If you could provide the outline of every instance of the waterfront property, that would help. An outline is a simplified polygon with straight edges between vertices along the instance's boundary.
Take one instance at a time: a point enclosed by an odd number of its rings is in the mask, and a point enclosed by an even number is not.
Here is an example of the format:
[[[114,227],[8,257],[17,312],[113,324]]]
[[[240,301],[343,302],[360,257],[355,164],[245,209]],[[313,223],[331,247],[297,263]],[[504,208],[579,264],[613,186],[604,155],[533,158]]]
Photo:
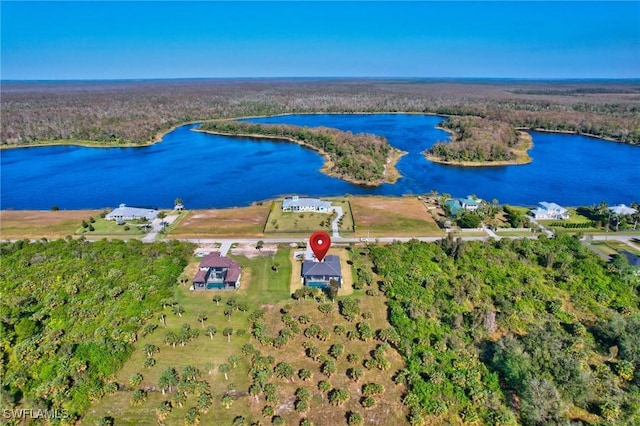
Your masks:
[[[327,255],[322,262],[315,260],[305,260],[302,265],[301,275],[302,283],[309,287],[324,288],[328,288],[330,280],[335,280],[340,288],[342,285],[342,274],[339,256],[335,255]]]
[[[544,219],[563,220],[569,218],[569,213],[567,209],[558,205],[559,204],[546,202],[539,202],[539,207],[531,210],[530,212],[535,219]]]
[[[127,220],[132,220],[145,219],[150,221],[154,220],[157,216],[159,212],[157,209],[153,209],[133,207],[128,206],[125,204],[120,204],[118,208],[115,209],[108,213],[105,217],[106,220],[116,220],[118,223],[122,223]]]
[[[236,289],[239,287],[241,272],[240,264],[225,256],[221,256],[219,252],[211,252],[203,257],[196,275],[193,280],[193,290],[223,289]]]
[[[298,196],[292,196],[284,199],[282,203],[282,212],[314,212],[327,213],[331,211],[331,202],[321,200],[317,198],[301,198]]]
[[[619,216],[626,216],[635,214],[637,211],[636,209],[629,207],[624,204],[618,204],[620,205],[613,206],[608,208],[608,210],[615,214]]]
[[[470,195],[465,198],[452,198],[448,200],[444,203],[446,208],[448,208],[450,216],[455,216],[464,211],[474,211],[478,210],[481,206],[481,200],[472,198]]]

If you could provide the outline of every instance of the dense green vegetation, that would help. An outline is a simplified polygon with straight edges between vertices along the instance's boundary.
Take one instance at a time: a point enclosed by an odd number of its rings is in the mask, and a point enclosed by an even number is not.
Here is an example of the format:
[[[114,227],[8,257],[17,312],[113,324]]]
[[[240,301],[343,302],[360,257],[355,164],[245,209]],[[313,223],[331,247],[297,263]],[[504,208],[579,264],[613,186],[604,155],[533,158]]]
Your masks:
[[[606,265],[573,237],[564,236],[553,239],[523,240],[503,240],[489,243],[465,242],[450,237],[437,244],[414,242],[370,247],[372,259],[381,278],[381,288],[387,295],[390,320],[399,335],[396,345],[404,357],[407,367],[397,374],[396,379],[408,385],[409,391],[403,400],[411,409],[411,424],[474,422],[493,424],[556,424],[571,421],[624,425],[640,423],[640,348],[639,279],[626,268]]]
[[[308,145],[327,155],[331,162],[328,171],[333,175],[352,181],[376,185],[382,184],[384,178],[385,166],[391,149],[384,137],[368,134],[355,134],[331,128],[321,127],[311,128],[291,125],[271,124],[231,121],[215,121],[202,124],[200,128],[205,131],[235,135],[261,135],[297,141]]]
[[[67,240],[31,242],[22,241],[0,245],[0,302],[2,403],[10,407],[14,405],[34,409],[66,409],[73,417],[82,414],[91,402],[119,389],[113,377],[130,355],[136,341],[158,327],[154,313],[162,308],[160,301],[171,296],[192,249],[190,244],[176,242],[145,244],[138,241],[101,241]]]
[[[495,120],[471,116],[457,117],[451,117],[439,125],[452,132],[452,142],[438,142],[426,151],[427,154],[445,162],[458,162],[462,161],[477,162],[515,161],[518,157],[513,149],[520,141],[518,132],[509,125]]]

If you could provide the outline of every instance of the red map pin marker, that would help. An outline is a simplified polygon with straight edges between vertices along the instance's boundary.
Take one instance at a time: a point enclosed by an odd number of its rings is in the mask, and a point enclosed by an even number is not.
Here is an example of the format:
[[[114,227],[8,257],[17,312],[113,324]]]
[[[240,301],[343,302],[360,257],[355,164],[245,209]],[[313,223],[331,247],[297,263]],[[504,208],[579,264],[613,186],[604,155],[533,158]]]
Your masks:
[[[322,231],[317,231],[312,234],[309,239],[309,243],[314,254],[319,261],[322,261],[329,249],[331,245],[331,241],[330,237],[326,232]]]

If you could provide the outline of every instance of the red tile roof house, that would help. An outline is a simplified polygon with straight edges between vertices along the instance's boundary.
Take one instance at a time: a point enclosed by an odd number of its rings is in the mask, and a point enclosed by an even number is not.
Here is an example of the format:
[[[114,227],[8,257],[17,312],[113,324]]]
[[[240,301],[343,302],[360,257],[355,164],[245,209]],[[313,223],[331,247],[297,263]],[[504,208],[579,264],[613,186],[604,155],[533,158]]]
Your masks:
[[[198,271],[193,281],[193,290],[224,289],[237,289],[240,284],[241,269],[240,264],[225,256],[221,256],[219,252],[211,252],[203,257]]]

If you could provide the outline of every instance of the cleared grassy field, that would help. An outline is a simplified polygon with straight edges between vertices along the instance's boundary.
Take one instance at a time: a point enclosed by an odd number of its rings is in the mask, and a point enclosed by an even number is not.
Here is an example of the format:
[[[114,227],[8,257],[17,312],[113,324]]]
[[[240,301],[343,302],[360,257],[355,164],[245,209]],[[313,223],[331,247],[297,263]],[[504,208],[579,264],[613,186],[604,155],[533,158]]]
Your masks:
[[[196,367],[211,387],[213,403],[208,412],[199,414],[200,425],[231,425],[235,417],[244,416],[248,422],[259,421],[263,424],[271,424],[271,416],[263,417],[262,410],[267,403],[263,394],[256,398],[248,395],[250,358],[242,354],[241,347],[249,342],[264,355],[274,356],[274,364],[287,361],[297,372],[305,367],[313,373],[311,380],[303,381],[296,376],[290,380],[273,377],[268,381],[276,385],[277,401],[270,404],[287,425],[297,425],[304,416],[317,425],[344,424],[347,411],[361,412],[366,424],[404,424],[407,412],[401,401],[405,386],[393,384],[392,377],[402,366],[402,359],[394,349],[389,348],[384,354],[390,365],[386,370],[368,370],[361,365],[380,342],[370,338],[350,340],[343,334],[335,334],[334,327],[341,324],[347,331],[354,330],[357,322],[367,321],[373,331],[389,327],[384,296],[360,296],[360,309],[368,318],[360,317],[350,324],[339,314],[337,303],[332,313],[324,314],[318,310],[319,302],[310,300],[297,302],[292,300],[289,293],[291,248],[280,249],[274,258],[263,256],[251,259],[235,257],[242,265],[242,288],[238,291],[190,291],[187,284],[176,287],[174,298],[184,310],[183,316],[174,315],[170,307],[165,308],[166,326],[158,319],[159,329],[136,342],[134,353],[114,380],[119,384],[119,391],[102,398],[91,406],[83,422],[90,425],[106,416],[112,416],[118,425],[157,425],[156,409],[164,400],[171,400],[172,394],[163,395],[157,384],[162,372],[173,366],[180,374],[186,366]],[[276,348],[268,344],[263,345],[249,335],[249,314],[258,307],[264,309],[268,335],[275,336],[285,327],[281,309],[285,308],[296,321],[301,315],[308,315],[310,324],[316,324],[330,331],[327,340],[305,337],[302,332],[307,326],[300,323],[300,328],[283,347]],[[346,350],[335,360],[336,372],[329,377],[319,372],[320,362],[306,356],[303,342],[312,342],[319,350],[319,354],[326,356],[331,344],[342,344]],[[163,342],[168,331],[178,332],[184,323],[201,334],[185,345],[173,347]],[[328,380],[332,387],[346,390],[351,396],[344,406],[334,407],[328,403],[327,393],[317,389],[320,380]],[[175,405],[164,421],[165,425],[183,425],[188,410],[197,405],[196,396],[191,393],[182,407]],[[360,405],[362,384],[374,382],[384,385],[385,393],[374,397],[377,403],[367,410]],[[308,412],[301,414],[294,410],[295,390],[305,387],[311,395]],[[245,301],[250,305],[248,312],[234,311],[230,320],[224,313],[228,297],[236,297],[238,302]],[[145,344],[157,345],[161,350],[153,356],[157,363],[149,369],[143,366],[147,355],[143,350]],[[131,406],[130,399],[135,389],[145,389],[148,395],[147,400],[139,406]],[[231,355],[238,356],[237,366],[229,371],[227,381],[217,367],[228,362]],[[348,378],[345,371],[354,367],[361,368],[364,374],[358,382]],[[139,372],[144,378],[140,385],[130,386],[129,378]],[[234,402],[227,410],[221,403],[222,395],[231,394]],[[199,260],[195,257],[184,272],[188,275],[196,271]],[[229,342],[222,332],[227,326],[235,330]],[[212,338],[204,332],[208,326],[216,326],[217,332]],[[349,353],[358,354],[358,361],[350,364],[345,357]],[[212,300],[213,295],[221,295],[219,307]],[[204,324],[198,321],[199,312],[207,315]],[[281,268],[276,272],[270,268],[277,261]],[[237,330],[248,331],[238,335]]]
[[[50,239],[63,238],[69,235],[74,235],[83,220],[87,220],[91,217],[97,218],[102,210],[83,210],[35,211],[31,210],[21,211],[4,210],[0,212],[0,238],[5,239],[25,239],[46,238]]]
[[[263,229],[269,214],[270,203],[266,202],[261,205],[257,204],[248,207],[244,207],[224,209],[202,210],[190,210],[187,214],[174,229],[169,231],[169,237],[174,238],[199,238],[232,236],[259,237],[263,236]]]
[[[415,197],[379,197],[349,197],[356,225],[356,236],[363,237],[369,236],[373,238],[392,234],[396,236],[425,236],[429,235],[440,236],[445,234],[438,226],[424,204]]]
[[[96,216],[92,216],[96,221],[90,224],[95,228],[92,232],[89,227],[85,228],[81,226],[77,228],[75,234],[89,237],[96,236],[116,236],[139,237],[144,236],[152,228],[144,228],[142,223],[137,223],[134,221],[130,221],[123,225],[118,225],[115,220],[106,220]],[[82,219],[89,224],[89,216]]]
[[[331,232],[331,224],[338,214],[325,213],[303,212],[282,212],[282,200],[278,200],[273,202],[269,216],[265,228],[265,233],[282,233],[291,234],[302,233],[306,234],[321,230]],[[343,198],[323,198],[323,200],[331,201],[333,206],[337,206],[342,207],[344,215],[339,225],[339,233],[352,233],[354,229],[351,211],[350,203]]]

